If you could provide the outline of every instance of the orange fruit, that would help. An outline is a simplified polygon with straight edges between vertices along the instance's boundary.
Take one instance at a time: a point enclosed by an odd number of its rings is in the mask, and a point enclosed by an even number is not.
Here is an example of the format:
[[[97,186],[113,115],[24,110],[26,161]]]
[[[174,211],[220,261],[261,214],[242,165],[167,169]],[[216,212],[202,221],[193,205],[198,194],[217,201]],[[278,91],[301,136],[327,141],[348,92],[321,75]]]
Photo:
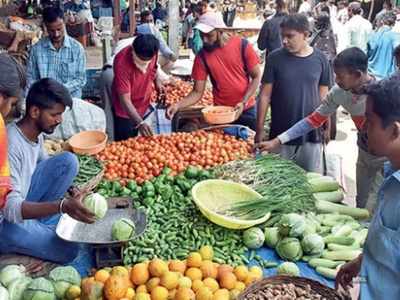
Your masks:
[[[156,277],[154,277],[150,279],[146,284],[147,291],[150,292],[156,287],[160,285],[160,278]]]
[[[187,266],[190,267],[195,267],[199,268],[201,266],[202,258],[200,254],[201,253],[195,252],[191,252],[193,253],[190,253],[187,259]]]
[[[220,282],[220,286],[225,289],[230,290],[234,289],[234,288],[236,284],[237,280],[236,276],[232,273],[228,272],[221,274]]]
[[[186,269],[186,263],[185,261],[177,260],[171,260],[169,264],[169,270],[174,272],[178,272],[182,274],[183,275],[185,273]]]
[[[160,259],[153,259],[150,263],[148,268],[151,275],[151,276],[156,277],[161,277],[164,273],[168,271],[168,264],[162,260]]]
[[[161,276],[161,279],[160,284],[169,290],[175,289],[178,285],[179,281],[179,278],[178,273],[174,272],[168,272],[170,271],[166,272]]]
[[[160,286],[156,286],[151,292],[151,300],[167,300],[168,298],[168,290],[165,288]]]
[[[182,287],[176,291],[175,298],[173,299],[178,300],[194,300],[196,295],[195,294],[190,288],[186,288]]]
[[[103,269],[102,269],[98,271],[97,271],[94,276],[94,280],[102,283],[105,283],[110,276],[110,273]]]
[[[217,281],[213,278],[207,278],[203,280],[204,286],[208,287],[212,292],[214,292],[218,290],[219,289],[219,285]]]
[[[133,284],[138,285],[144,284],[148,281],[150,276],[147,265],[143,263],[139,263],[139,264],[134,265],[132,269],[131,268],[130,278]]]
[[[205,260],[201,262],[200,270],[202,271],[203,277],[204,278],[210,277],[213,278],[217,278],[218,273],[218,269],[214,266],[213,262],[209,260]]]
[[[195,293],[196,292],[201,288],[205,285],[204,284],[201,280],[197,279],[193,281],[192,284],[192,289]]]
[[[212,300],[230,300],[230,294],[228,290],[226,289],[218,289],[214,294]]]
[[[185,275],[185,276],[190,278],[193,281],[197,279],[202,279],[202,273],[200,269],[196,268],[190,268],[186,270]]]
[[[223,274],[228,272],[229,273],[233,272],[233,267],[229,265],[225,264],[223,264],[218,267],[218,273],[217,278],[220,279],[222,275]]]
[[[234,273],[237,278],[237,280],[245,282],[244,281],[246,280],[249,273],[248,268],[245,266],[238,266],[234,269]]]

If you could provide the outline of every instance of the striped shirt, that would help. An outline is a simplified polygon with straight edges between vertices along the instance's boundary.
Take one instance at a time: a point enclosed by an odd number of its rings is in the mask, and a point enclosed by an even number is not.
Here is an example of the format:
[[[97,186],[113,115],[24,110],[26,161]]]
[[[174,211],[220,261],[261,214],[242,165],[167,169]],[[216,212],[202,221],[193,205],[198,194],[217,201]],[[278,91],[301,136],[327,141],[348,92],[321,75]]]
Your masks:
[[[80,43],[72,38],[66,35],[64,39],[63,45],[60,49],[56,50],[48,37],[41,39],[38,43],[33,46],[31,50],[27,68],[27,89],[36,81],[43,78],[52,78],[65,85],[71,94],[72,97],[81,98],[82,94],[82,88],[86,83],[86,75],[85,71],[86,65],[86,59],[84,50]]]

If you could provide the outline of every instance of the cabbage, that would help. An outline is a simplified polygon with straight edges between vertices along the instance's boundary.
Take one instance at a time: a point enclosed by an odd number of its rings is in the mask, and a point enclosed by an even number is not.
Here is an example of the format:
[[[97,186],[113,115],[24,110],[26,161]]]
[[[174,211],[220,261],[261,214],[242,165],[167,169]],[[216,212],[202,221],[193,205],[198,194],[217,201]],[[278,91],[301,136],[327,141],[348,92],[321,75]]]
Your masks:
[[[25,274],[25,267],[21,265],[9,265],[5,267],[0,271],[0,281],[3,286],[7,288],[11,283],[14,280],[24,276]]]
[[[256,249],[262,247],[263,244],[265,239],[265,235],[261,229],[257,227],[253,227],[248,229],[244,231],[243,236],[243,241],[246,246],[251,249]]]
[[[54,269],[50,272],[49,277],[52,280],[55,292],[57,298],[64,298],[66,292],[72,284],[73,285],[80,285],[81,279],[80,275],[74,268],[70,266],[65,266],[67,267],[58,267]]]
[[[54,300],[56,299],[53,286],[50,281],[46,279],[43,277],[38,277],[40,278],[33,279],[26,289],[23,294],[23,300]]]
[[[306,222],[304,217],[298,214],[292,213],[284,215],[283,215],[278,225],[279,229],[279,234],[284,237],[288,236],[289,237],[300,237],[303,233],[306,227]]]
[[[303,254],[300,242],[297,238],[293,238],[287,237],[278,242],[278,243],[276,247],[276,250],[278,254],[282,259],[291,261],[295,261],[299,260],[302,256]]]
[[[106,198],[101,195],[97,193],[94,193],[89,195],[84,199],[83,203],[85,207],[89,210],[95,215],[97,219],[102,219],[106,214],[108,207],[107,201]]]
[[[31,282],[33,280],[29,277],[25,277],[25,276],[15,280],[10,284],[8,288],[9,294],[9,299],[12,300],[22,300],[23,296],[23,294],[25,290]]]
[[[300,275],[300,271],[298,267],[295,263],[291,262],[284,262],[277,267],[277,274],[280,275],[298,276]]]
[[[280,239],[279,230],[277,227],[268,227],[264,229],[265,237],[265,243],[268,247],[273,248],[275,248]]]
[[[0,300],[9,300],[9,294],[6,288],[2,286],[0,286]]]
[[[312,255],[321,255],[325,247],[324,239],[319,235],[317,234],[307,234],[303,239],[301,243],[303,251],[307,254]]]
[[[125,218],[123,218],[113,223],[112,228],[112,239],[114,240],[123,241],[131,239],[134,236],[135,232],[135,225],[133,221],[129,219]]]

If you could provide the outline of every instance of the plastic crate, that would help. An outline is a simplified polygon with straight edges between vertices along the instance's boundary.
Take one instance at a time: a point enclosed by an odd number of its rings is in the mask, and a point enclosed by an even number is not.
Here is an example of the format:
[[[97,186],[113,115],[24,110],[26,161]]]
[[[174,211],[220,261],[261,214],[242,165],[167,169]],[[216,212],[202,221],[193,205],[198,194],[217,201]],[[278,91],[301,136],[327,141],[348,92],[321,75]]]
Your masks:
[[[101,69],[87,69],[86,72],[86,83],[82,90],[82,98],[100,98],[100,88],[99,81],[101,73]]]

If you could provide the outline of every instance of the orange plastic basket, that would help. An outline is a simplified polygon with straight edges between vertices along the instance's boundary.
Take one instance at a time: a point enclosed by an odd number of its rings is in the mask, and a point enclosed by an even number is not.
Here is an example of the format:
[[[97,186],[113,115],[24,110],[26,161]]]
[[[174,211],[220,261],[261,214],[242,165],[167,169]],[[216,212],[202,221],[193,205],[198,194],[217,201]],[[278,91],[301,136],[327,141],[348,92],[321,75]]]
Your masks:
[[[210,124],[228,124],[233,122],[239,117],[238,112],[238,110],[233,107],[227,106],[208,106],[204,108],[201,111],[206,122]]]
[[[107,134],[101,131],[84,131],[72,136],[69,140],[69,144],[71,147],[72,151],[78,154],[94,155],[100,152],[105,148],[108,138]]]

